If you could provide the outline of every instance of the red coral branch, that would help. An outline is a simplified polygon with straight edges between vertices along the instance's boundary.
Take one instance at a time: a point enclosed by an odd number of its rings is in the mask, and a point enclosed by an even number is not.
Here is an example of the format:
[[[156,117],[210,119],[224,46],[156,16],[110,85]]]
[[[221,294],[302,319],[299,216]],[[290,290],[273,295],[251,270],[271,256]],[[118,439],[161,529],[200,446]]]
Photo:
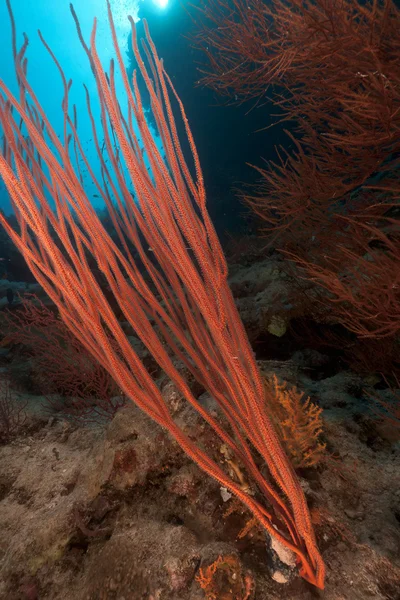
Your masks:
[[[18,310],[12,312],[6,311],[4,315],[7,342],[23,345],[32,359],[33,378],[50,406],[60,410],[72,418],[88,421],[100,417],[112,418],[116,412],[126,401],[120,394],[117,386],[107,371],[93,359],[93,357],[66,326],[54,311],[47,307],[36,297],[29,298],[25,295]],[[61,401],[60,396],[64,398],[66,402]]]
[[[227,265],[207,210],[202,172],[186,114],[146,29],[145,53],[151,65],[147,71],[138,47],[135,28],[132,20],[132,44],[140,73],[145,81],[166,159],[158,149],[146,121],[135,71],[131,89],[117,41],[109,3],[108,12],[117,63],[124,84],[125,98],[116,98],[114,62],[107,77],[99,59],[96,46],[97,21],[93,26],[90,49],[84,44],[95,76],[102,117],[104,147],[102,151],[89,97],[86,102],[104,178],[99,183],[84,153],[74,118],[69,117],[69,84],[64,75],[64,139],[60,142],[26,78],[26,43],[15,60],[20,86],[19,102],[1,80],[0,121],[9,151],[0,158],[0,172],[12,199],[22,232],[17,234],[2,218],[2,223],[25,258],[34,276],[57,306],[63,321],[91,354],[109,371],[122,391],[175,438],[184,450],[200,467],[239,498],[268,531],[296,554],[303,578],[323,588],[324,565],[317,548],[305,497],[265,410],[264,386],[227,282]],[[210,425],[235,458],[246,469],[266,501],[257,500],[223,469],[218,458],[203,450],[175,421],[158,387],[135,352],[88,264],[88,255],[94,259],[107,282],[123,316],[188,403]],[[122,250],[109,237],[86,195],[69,150],[71,145],[82,159],[107,206],[119,236]],[[224,422],[210,415],[193,395],[170,355],[181,360],[219,404]],[[193,159],[192,169],[187,165],[178,136],[174,113],[182,120]],[[256,464],[260,456],[270,472],[265,479]],[[137,249],[140,264],[126,251],[130,243]],[[30,142],[21,134],[20,119]]]
[[[399,206],[400,120],[400,10],[392,0],[357,1],[351,0],[275,0],[267,3],[261,0],[213,0],[211,7],[203,9],[199,43],[211,61],[203,81],[223,93],[235,93],[245,99],[265,97],[269,83],[277,84],[279,92],[274,88],[273,101],[283,112],[283,119],[296,122],[296,134],[288,133],[295,150],[290,152],[279,150],[279,164],[270,163],[266,169],[257,168],[261,176],[260,183],[242,197],[266,223],[270,243],[283,250],[304,269],[305,276],[327,291],[324,301],[330,305],[332,317],[361,337],[388,337],[397,335],[400,328],[400,226],[396,210]]]
[[[374,225],[359,222],[343,217],[348,225],[346,235],[351,239],[351,249],[344,243],[336,249],[335,258],[325,258],[325,264],[312,263],[309,259],[303,259],[297,255],[286,253],[305,269],[306,278],[315,281],[328,292],[328,298],[321,299],[333,305],[334,319],[361,338],[380,338],[397,336],[400,331],[400,231],[398,223],[394,220],[394,235],[389,235]]]
[[[295,0],[266,2],[262,0],[213,0],[200,11],[201,19],[198,43],[210,61],[202,81],[220,92],[245,99],[251,97],[259,100],[269,94],[286,121],[296,122],[296,135],[289,134],[296,150],[293,154],[280,150],[280,162],[259,170],[261,177],[260,185],[243,196],[285,246],[289,229],[297,245],[311,245],[319,236],[321,244],[329,242],[328,221],[336,211],[358,213],[371,204],[379,203],[373,194],[359,187],[373,184],[385,174],[393,173],[399,167],[400,133],[400,10],[392,0],[379,0],[368,3],[351,0]]]

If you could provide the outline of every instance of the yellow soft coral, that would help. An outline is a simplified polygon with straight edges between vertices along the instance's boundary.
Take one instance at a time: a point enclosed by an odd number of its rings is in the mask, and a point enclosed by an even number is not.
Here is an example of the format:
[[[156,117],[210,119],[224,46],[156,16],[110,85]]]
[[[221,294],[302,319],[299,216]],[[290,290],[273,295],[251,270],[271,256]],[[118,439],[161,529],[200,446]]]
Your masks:
[[[321,415],[322,409],[312,402],[309,397],[304,401],[304,392],[298,392],[296,388],[288,389],[286,382],[280,383],[274,374],[272,379],[266,381],[267,392],[266,397],[280,438],[295,467],[313,467],[322,461],[325,455],[326,445],[320,441],[320,437],[323,430],[323,425]]]

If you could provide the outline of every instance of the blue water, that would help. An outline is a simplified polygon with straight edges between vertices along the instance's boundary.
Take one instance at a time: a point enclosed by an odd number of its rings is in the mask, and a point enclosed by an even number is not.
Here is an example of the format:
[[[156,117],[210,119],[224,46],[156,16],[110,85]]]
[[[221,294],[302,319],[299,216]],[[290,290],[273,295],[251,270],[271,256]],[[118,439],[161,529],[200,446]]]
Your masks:
[[[51,58],[39,39],[37,31],[39,29],[61,64],[67,78],[73,80],[70,96],[71,105],[76,104],[78,116],[79,134],[88,158],[97,176],[99,176],[98,163],[94,146],[92,142],[93,136],[87,113],[83,83],[88,87],[95,115],[99,115],[95,81],[90,68],[89,62],[80,44],[73,19],[70,12],[68,0],[11,0],[17,28],[17,49],[21,47],[23,40],[22,32],[26,32],[29,38],[28,56],[28,78],[46,114],[55,130],[61,134],[62,130],[62,115],[61,104],[63,96],[63,89],[60,76]],[[107,71],[109,62],[114,55],[109,29],[105,0],[86,0],[76,2],[74,6],[77,13],[85,40],[89,43],[94,17],[98,18],[97,41],[97,49],[101,60]],[[0,77],[15,94],[17,90],[12,53],[11,28],[6,4],[4,0],[0,5],[0,18],[2,38],[2,51],[0,55]],[[127,18],[128,13],[138,20],[138,2],[133,0],[111,0],[114,19],[116,25],[119,44],[123,54],[127,57],[130,24]],[[96,190],[88,177],[84,176],[86,191],[94,206],[101,207],[101,200],[97,198]],[[11,210],[9,197],[2,180],[0,186],[0,207],[8,214]],[[119,79],[118,96],[123,106],[125,95]],[[154,0],[143,0],[149,2]]]

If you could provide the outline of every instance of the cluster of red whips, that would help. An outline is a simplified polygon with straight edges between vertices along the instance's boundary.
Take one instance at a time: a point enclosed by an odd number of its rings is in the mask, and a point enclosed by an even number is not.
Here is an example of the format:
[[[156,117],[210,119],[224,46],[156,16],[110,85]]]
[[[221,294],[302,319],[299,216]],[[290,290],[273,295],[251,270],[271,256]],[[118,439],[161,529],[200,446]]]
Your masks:
[[[264,386],[227,282],[227,265],[206,208],[204,184],[198,156],[183,106],[157,54],[145,24],[146,40],[142,42],[147,68],[140,52],[132,18],[132,44],[139,71],[145,83],[165,154],[160,153],[145,118],[136,72],[130,85],[123,62],[108,2],[109,21],[117,62],[125,89],[126,110],[116,96],[114,61],[107,76],[100,62],[96,46],[96,20],[92,31],[90,49],[84,42],[76,15],[71,6],[79,35],[96,79],[104,143],[100,139],[88,92],[87,107],[103,179],[98,181],[80,142],[75,107],[68,106],[70,85],[53,54],[40,36],[59,69],[65,87],[62,108],[64,119],[63,141],[59,140],[27,80],[26,41],[18,54],[15,49],[15,28],[13,20],[15,65],[19,86],[19,101],[1,80],[0,121],[6,142],[0,160],[0,172],[10,194],[21,230],[15,232],[1,215],[1,222],[26,260],[34,276],[57,306],[62,319],[93,356],[109,371],[123,392],[176,439],[185,452],[207,473],[238,497],[270,534],[295,553],[302,577],[322,589],[325,569],[315,541],[305,497],[266,412]],[[244,488],[234,475],[230,476],[219,462],[177,424],[157,385],[134,350],[89,264],[95,262],[121,313],[182,396],[210,426],[252,482],[256,493]],[[78,162],[83,161],[109,211],[119,242],[110,238],[85,192]],[[213,417],[194,396],[176,364],[178,358],[219,403],[221,418]],[[178,136],[174,112],[182,119],[194,166],[188,167]],[[130,251],[134,245],[136,259]],[[267,466],[270,475],[263,475]]]

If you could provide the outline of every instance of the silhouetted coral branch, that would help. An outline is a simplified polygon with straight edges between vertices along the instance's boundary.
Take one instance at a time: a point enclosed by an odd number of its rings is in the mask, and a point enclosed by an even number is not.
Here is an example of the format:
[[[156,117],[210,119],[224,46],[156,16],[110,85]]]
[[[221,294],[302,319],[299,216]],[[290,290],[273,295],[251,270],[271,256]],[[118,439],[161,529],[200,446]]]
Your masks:
[[[20,431],[26,420],[26,410],[27,402],[22,400],[17,400],[12,393],[10,386],[9,381],[5,379],[0,379],[0,441],[9,442],[13,436]]]

